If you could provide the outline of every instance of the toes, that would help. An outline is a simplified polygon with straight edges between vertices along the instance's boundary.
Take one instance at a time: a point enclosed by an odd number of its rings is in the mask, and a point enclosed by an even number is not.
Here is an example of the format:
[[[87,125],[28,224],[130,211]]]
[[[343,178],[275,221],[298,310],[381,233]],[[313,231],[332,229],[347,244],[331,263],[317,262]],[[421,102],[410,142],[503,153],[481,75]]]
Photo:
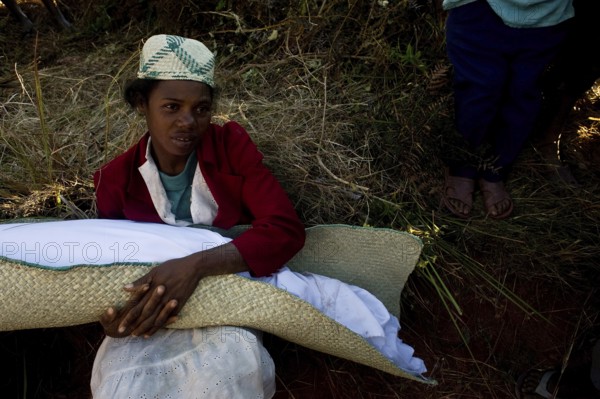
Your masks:
[[[470,206],[459,200],[454,198],[450,198],[449,201],[454,208],[455,210],[464,215],[468,215],[470,212]]]
[[[490,213],[492,216],[496,216],[501,214],[505,212],[509,209],[510,205],[510,203],[508,200],[504,199],[490,207]]]
[[[449,201],[451,205],[457,212],[462,213],[463,213],[462,204],[462,202],[452,198],[450,198]]]
[[[503,219],[509,216],[512,211],[513,204],[511,199],[502,182],[490,182],[480,178],[479,182],[480,188],[483,195],[484,203],[487,212],[492,218]]]

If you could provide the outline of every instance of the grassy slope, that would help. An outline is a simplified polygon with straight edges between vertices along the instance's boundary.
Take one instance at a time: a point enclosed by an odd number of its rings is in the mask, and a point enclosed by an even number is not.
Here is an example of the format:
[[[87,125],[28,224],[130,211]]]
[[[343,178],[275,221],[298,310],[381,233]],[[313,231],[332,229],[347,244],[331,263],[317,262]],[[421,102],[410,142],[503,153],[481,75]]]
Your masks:
[[[412,231],[427,243],[420,268],[411,278],[403,294],[403,337],[425,360],[440,386],[429,388],[270,338],[266,340],[278,365],[278,397],[386,398],[405,397],[511,397],[517,373],[531,366],[553,366],[572,350],[570,365],[585,359],[584,347],[598,331],[596,288],[598,280],[600,193],[598,185],[598,113],[593,92],[568,119],[563,140],[564,155],[582,186],[576,190],[552,181],[540,156],[528,145],[515,169],[510,187],[517,204],[514,218],[495,223],[479,215],[467,223],[450,217],[439,207],[442,155],[452,151],[453,139],[448,65],[443,52],[443,17],[427,8],[408,8],[402,3],[388,4],[334,1],[284,8],[284,2],[206,3],[204,10],[184,1],[184,12],[172,2],[120,2],[95,3],[86,9],[66,0],[62,5],[77,23],[75,32],[59,33],[42,20],[37,48],[34,37],[21,37],[15,24],[2,14],[0,36],[0,217],[5,218],[32,216],[94,217],[90,173],[106,160],[123,150],[141,134],[142,121],[127,110],[120,99],[121,83],[134,72],[136,59],[130,57],[142,37],[162,31],[197,36],[218,52],[221,95],[216,121],[234,119],[246,126],[295,203],[306,224],[342,223],[388,227]],[[24,385],[36,397],[59,397],[73,389],[85,393],[92,354],[101,336],[95,325],[56,330],[2,333],[1,349],[16,370],[5,383],[22,394]],[[44,17],[43,10],[34,7],[28,12]]]

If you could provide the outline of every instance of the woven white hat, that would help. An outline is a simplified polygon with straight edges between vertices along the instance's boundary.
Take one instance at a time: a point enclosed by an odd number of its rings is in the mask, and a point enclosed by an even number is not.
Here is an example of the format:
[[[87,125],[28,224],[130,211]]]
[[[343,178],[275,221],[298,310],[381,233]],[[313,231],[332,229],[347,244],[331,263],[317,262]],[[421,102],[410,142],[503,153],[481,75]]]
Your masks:
[[[213,53],[202,43],[196,40],[173,35],[162,35],[151,36],[145,43],[141,51],[139,68],[137,77],[141,79],[164,80],[189,80],[201,82],[214,88],[214,74],[215,58]]]

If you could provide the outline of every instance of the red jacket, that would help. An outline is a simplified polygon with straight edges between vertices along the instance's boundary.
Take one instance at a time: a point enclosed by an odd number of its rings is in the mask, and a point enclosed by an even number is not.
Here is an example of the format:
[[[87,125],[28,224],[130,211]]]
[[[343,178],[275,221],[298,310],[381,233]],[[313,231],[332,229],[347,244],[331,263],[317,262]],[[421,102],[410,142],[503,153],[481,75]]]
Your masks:
[[[253,273],[258,276],[268,275],[282,266],[304,246],[305,230],[285,192],[272,174],[262,163],[263,157],[243,127],[233,121],[221,126],[213,124],[205,134],[197,151],[197,157],[201,172],[218,206],[218,212],[213,222],[214,226],[227,229],[239,224],[252,224],[252,227],[232,241]],[[146,151],[149,134],[147,133],[137,144],[95,172],[94,177],[99,218],[124,219],[145,222],[163,223],[154,206],[144,180],[137,168],[146,162]]]

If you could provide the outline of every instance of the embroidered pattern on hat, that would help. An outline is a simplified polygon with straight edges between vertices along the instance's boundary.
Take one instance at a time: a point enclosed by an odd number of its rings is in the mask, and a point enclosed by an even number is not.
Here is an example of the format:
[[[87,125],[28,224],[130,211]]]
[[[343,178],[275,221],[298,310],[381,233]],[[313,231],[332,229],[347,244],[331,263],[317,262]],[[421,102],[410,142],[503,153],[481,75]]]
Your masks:
[[[192,40],[177,36],[167,35],[163,37],[165,41],[163,46],[154,51],[148,58],[144,57],[150,49],[143,49],[138,77],[153,79],[164,79],[191,80],[200,81],[214,87],[213,75],[214,65],[214,56],[202,43]]]

